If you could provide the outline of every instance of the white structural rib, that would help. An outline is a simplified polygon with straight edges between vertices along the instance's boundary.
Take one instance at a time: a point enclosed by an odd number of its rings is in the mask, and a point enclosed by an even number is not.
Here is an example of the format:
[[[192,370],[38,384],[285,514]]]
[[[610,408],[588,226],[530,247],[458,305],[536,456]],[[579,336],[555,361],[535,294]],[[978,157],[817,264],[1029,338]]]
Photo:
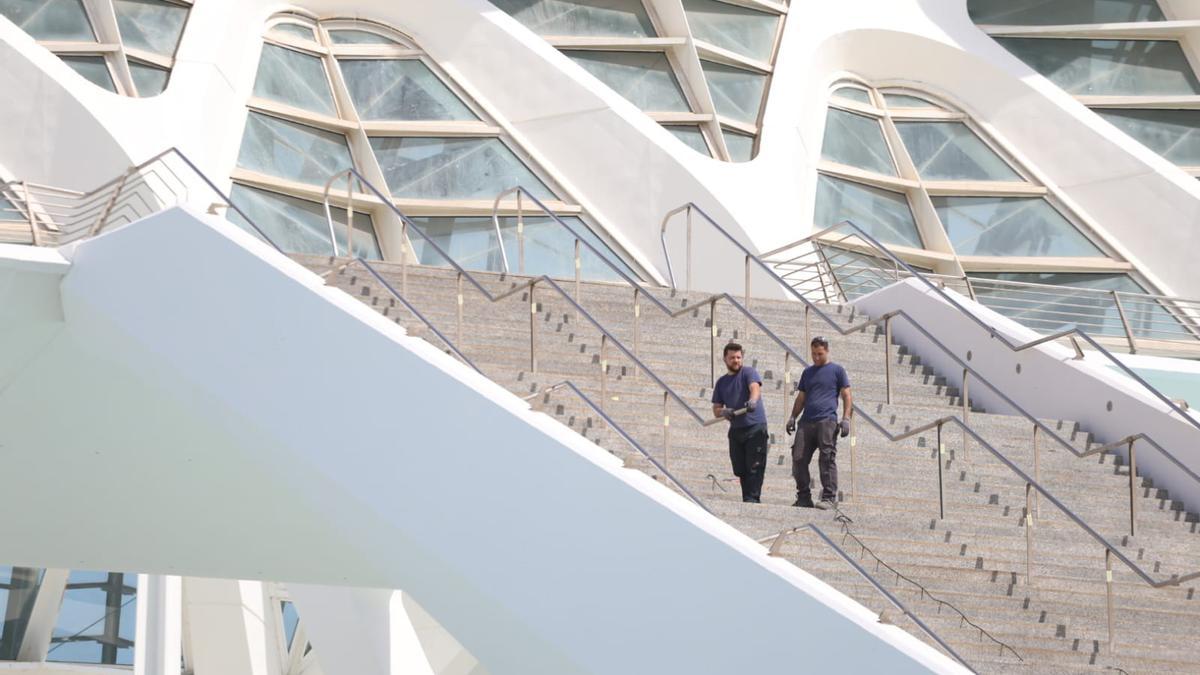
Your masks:
[[[493,673],[739,673],[752,654],[757,673],[795,672],[799,653],[807,669],[846,672],[964,672],[960,666],[789,563],[766,556],[765,549],[644,474],[621,467],[619,460],[391,322],[229,223],[175,208],[85,242],[72,251],[72,267],[60,284],[64,315],[56,337],[0,382],[0,426],[8,479],[0,495],[0,509],[23,517],[0,521],[0,537],[23,565],[399,589],[410,594]],[[13,321],[7,333],[19,337],[26,325]],[[354,672],[325,663],[326,672]]]

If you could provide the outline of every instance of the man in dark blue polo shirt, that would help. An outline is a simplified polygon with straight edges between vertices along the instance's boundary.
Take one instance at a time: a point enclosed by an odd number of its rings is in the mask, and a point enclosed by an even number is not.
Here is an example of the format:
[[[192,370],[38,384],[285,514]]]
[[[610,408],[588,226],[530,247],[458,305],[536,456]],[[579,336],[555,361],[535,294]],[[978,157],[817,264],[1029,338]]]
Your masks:
[[[836,508],[837,490],[836,445],[838,436],[845,437],[849,434],[853,409],[849,379],[843,367],[830,361],[828,340],[817,336],[810,343],[812,364],[804,370],[797,385],[797,394],[786,429],[789,435],[796,430],[796,419],[800,415],[800,431],[792,447],[793,473],[797,487],[797,499],[793,506],[826,509]],[[812,502],[810,468],[812,456],[819,451],[818,465],[822,489],[820,502],[816,504]],[[839,424],[837,413],[839,397],[843,405],[843,418]]]
[[[762,379],[753,367],[743,365],[744,350],[739,344],[730,343],[724,347],[723,358],[728,371],[714,385],[712,400],[714,417],[723,417],[731,422],[728,434],[730,458],[734,474],[740,479],[743,502],[759,503],[767,458],[769,436],[766,414],[761,398]],[[742,409],[747,411],[743,414],[733,414]]]

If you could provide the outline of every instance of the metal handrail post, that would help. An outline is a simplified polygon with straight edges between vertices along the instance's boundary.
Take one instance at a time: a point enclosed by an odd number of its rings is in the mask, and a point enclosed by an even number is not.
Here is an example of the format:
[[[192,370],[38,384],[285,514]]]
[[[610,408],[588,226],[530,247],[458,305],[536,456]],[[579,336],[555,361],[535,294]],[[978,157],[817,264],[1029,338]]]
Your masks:
[[[1106,589],[1106,598],[1107,622],[1109,649],[1110,654],[1116,654],[1116,649],[1114,622],[1114,607],[1113,584],[1112,559],[1112,550],[1106,547],[1105,551]]]
[[[972,301],[977,301],[976,295],[968,275],[964,274],[962,278],[968,292],[968,295]]]
[[[942,437],[943,420],[939,420],[936,425],[937,433],[937,446],[934,453],[937,461],[938,471],[937,470],[938,482],[939,512],[939,518],[944,520],[944,494],[943,471],[943,459],[945,452]]]
[[[403,252],[401,259],[401,283],[402,293],[407,294],[408,290],[408,261],[409,257],[408,252]],[[401,242],[409,242],[407,234],[407,219],[401,219]],[[461,274],[459,274],[459,304],[461,307]],[[409,247],[412,250],[411,244]],[[414,255],[416,250],[413,250]]]
[[[535,297],[536,282],[529,286],[529,333],[530,355],[530,371],[536,373],[537,371],[536,348],[536,325],[537,307]]]
[[[1036,423],[1033,427],[1033,440],[1032,438],[1033,452],[1034,478],[1040,484],[1041,480],[1040,475],[1040,451],[1039,434],[1040,428]],[[1035,490],[1033,506],[1036,516],[1040,518],[1040,495]]]
[[[810,306],[806,304],[804,307],[804,345],[806,348],[810,347]]]
[[[791,353],[785,349],[784,354],[783,378],[782,383],[782,391],[783,405],[781,409],[784,413],[781,419],[786,420],[789,415],[789,398],[790,390],[789,385],[791,381],[790,362]],[[784,428],[785,434],[779,437],[783,439],[786,435],[786,421],[784,421]]]
[[[1131,354],[1137,354],[1137,343],[1124,309],[1123,305],[1120,300],[1118,292],[1114,289],[1111,294],[1128,341]]]
[[[670,445],[669,430],[670,423],[669,408],[669,397],[668,392],[664,391],[663,394],[663,465],[667,466]]]
[[[640,317],[639,288],[635,287],[633,291],[633,347],[634,355],[639,356],[640,351],[639,347],[640,341]],[[633,377],[637,378],[639,369],[636,362],[633,365]]]
[[[348,174],[346,178],[347,202],[347,218],[346,222],[347,244],[347,254],[350,258],[355,256],[353,241],[353,221],[354,217],[353,194],[353,176]]]
[[[608,404],[607,371],[607,335],[601,334],[599,357],[600,365],[601,389],[601,404],[602,408]]]
[[[692,291],[692,262],[693,220],[693,211],[692,206],[689,202],[686,213],[686,256],[687,260],[685,290],[685,296],[689,298]]]
[[[744,302],[745,308],[749,311],[751,302],[751,256],[747,254],[744,261],[745,273],[744,293],[745,297]],[[742,339],[748,346],[751,322],[748,314],[746,320],[745,334]]]
[[[460,271],[456,276],[456,340],[458,344],[462,344],[463,337],[462,333],[463,329],[464,300],[463,287],[463,275]]]
[[[523,208],[523,192],[519,189],[516,193],[517,203],[517,232],[518,254],[518,273],[524,275],[525,273],[525,252],[524,231]]]
[[[123,189],[124,185],[128,179],[138,168],[134,166],[122,174],[116,183],[114,191],[97,220],[88,231],[87,237],[94,236],[97,232],[101,231]]]
[[[28,184],[23,181],[20,184],[24,196],[25,209],[31,232],[31,241],[34,246],[40,246],[40,239],[37,226],[31,199],[31,194]]]
[[[1032,484],[1026,482],[1026,511],[1025,518],[1026,540],[1026,582],[1029,587],[1033,585],[1032,563],[1033,557],[1033,521],[1032,508],[1034,491]]]
[[[510,269],[501,230],[499,216],[499,206],[504,197],[516,192],[520,195],[521,188],[519,186],[504,191],[499,194],[494,201],[493,206],[492,219],[494,231],[497,239],[497,243],[500,253],[503,272],[506,275],[510,273]],[[378,192],[372,185],[372,191]],[[519,197],[518,204],[520,204]]]
[[[715,350],[717,334],[716,313],[715,314],[717,300],[714,298],[710,303],[710,381],[715,384],[716,378],[715,374],[716,368]]]
[[[961,401],[961,415],[963,424],[962,435],[962,459],[966,462],[968,455],[968,447],[969,441],[966,426],[969,422],[970,407],[969,404],[969,379],[970,371],[964,367],[962,380]]]
[[[1137,470],[1136,457],[1135,439],[1131,438],[1128,443],[1129,473],[1129,514],[1130,536],[1136,536],[1136,517],[1137,513],[1136,484],[1136,474]]]
[[[574,287],[576,303],[581,303],[581,266],[580,243],[579,237],[574,239]],[[579,324],[580,318],[578,309],[575,312],[575,323]]]
[[[891,317],[889,316],[884,319],[884,340],[885,374],[886,396],[885,400],[888,405],[892,404],[893,400],[892,373],[892,364],[890,356],[890,346],[892,338],[891,321]]]

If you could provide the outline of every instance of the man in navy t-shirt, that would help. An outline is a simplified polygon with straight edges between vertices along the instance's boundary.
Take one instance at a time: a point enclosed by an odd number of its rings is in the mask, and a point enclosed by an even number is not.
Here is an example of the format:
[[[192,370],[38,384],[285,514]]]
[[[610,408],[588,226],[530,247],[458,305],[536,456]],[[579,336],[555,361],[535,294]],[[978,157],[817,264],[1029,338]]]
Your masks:
[[[797,385],[797,394],[786,430],[790,434],[796,430],[796,419],[800,415],[800,432],[796,437],[792,447],[793,473],[797,487],[797,499],[793,506],[831,509],[836,507],[837,493],[836,445],[838,435],[845,438],[849,433],[853,409],[849,379],[843,367],[829,360],[829,344],[824,338],[816,337],[811,342],[812,365],[804,370]],[[811,494],[810,467],[812,456],[819,451],[818,465],[822,489],[820,503],[814,504]],[[843,418],[839,424],[837,411],[839,397],[843,405]]]
[[[765,410],[761,398],[762,379],[753,367],[742,365],[744,353],[741,345],[730,343],[724,347],[723,358],[728,372],[715,382],[712,398],[714,417],[723,417],[731,422],[728,434],[730,458],[734,474],[740,479],[743,502],[759,503],[767,458],[769,434]],[[735,411],[743,409],[745,413],[735,415]]]

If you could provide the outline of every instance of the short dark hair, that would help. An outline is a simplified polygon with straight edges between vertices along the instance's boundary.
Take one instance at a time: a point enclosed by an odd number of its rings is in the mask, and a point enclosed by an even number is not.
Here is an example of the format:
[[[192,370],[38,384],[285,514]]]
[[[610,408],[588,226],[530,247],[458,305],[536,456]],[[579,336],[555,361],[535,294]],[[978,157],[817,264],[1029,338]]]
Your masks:
[[[727,355],[731,352],[744,352],[742,345],[734,342],[729,342],[724,348],[723,357]]]
[[[829,348],[829,343],[827,339],[819,336],[811,339],[810,345],[812,347],[822,347],[828,350]]]

